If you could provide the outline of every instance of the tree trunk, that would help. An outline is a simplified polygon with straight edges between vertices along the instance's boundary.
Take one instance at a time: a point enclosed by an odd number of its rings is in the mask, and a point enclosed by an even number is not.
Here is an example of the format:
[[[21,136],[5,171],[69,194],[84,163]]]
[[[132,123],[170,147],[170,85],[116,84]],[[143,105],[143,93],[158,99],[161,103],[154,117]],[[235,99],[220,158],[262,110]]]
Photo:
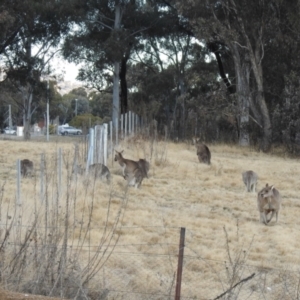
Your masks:
[[[120,76],[121,94],[120,92],[121,108],[121,114],[127,113],[128,109],[127,90],[127,82],[126,78],[127,68],[127,62],[129,57],[129,53],[126,53],[126,54],[122,59],[121,63]]]
[[[263,80],[263,72],[261,63],[264,56],[264,49],[263,34],[264,30],[263,25],[260,29],[259,34],[256,39],[253,46],[252,45],[249,37],[245,30],[242,18],[238,18],[239,23],[242,30],[243,35],[246,42],[247,48],[252,70],[254,77],[256,86],[253,90],[257,91],[256,101],[261,117],[263,133],[263,139],[261,145],[262,150],[265,152],[269,151],[271,146],[272,140],[272,129],[271,122],[268,109],[266,103],[264,95]]]
[[[227,77],[225,73],[223,64],[220,53],[220,44],[219,46],[217,42],[208,43],[208,45],[207,45],[210,51],[214,53],[218,66],[219,70],[219,74],[221,77],[223,81],[226,86],[227,90],[229,94],[232,94],[236,92],[236,90],[232,84]]]
[[[262,142],[260,148],[261,146],[262,151],[267,152],[270,150],[272,141],[272,127],[268,109],[265,100],[264,96],[262,92],[258,92],[257,98],[257,103],[259,104],[262,117],[263,137]]]
[[[31,88],[28,88],[29,91],[27,95],[27,99],[25,101],[25,110],[24,127],[23,131],[24,135],[24,140],[30,140],[31,136],[30,130],[31,122],[31,109],[33,94],[33,92]]]
[[[113,84],[113,99],[112,118],[113,125],[116,129],[117,126],[117,122],[119,117],[119,74],[120,64],[119,62],[115,62],[114,65]]]
[[[114,64],[113,83],[113,100],[112,115],[112,119],[113,125],[116,129],[119,116],[120,103],[119,94],[119,82],[120,66],[120,62],[115,60]],[[121,5],[119,1],[116,1],[115,9],[115,13],[114,30],[119,30],[121,26]]]
[[[261,116],[263,135],[261,146],[262,151],[267,152],[270,150],[272,141],[272,127],[268,108],[265,101],[263,83],[263,73],[260,56],[260,51],[256,51],[255,55],[252,50],[250,51],[251,67],[252,65],[253,72],[257,87],[256,103],[258,105]],[[261,49],[260,45],[256,45],[256,48]]]
[[[235,69],[237,86],[236,89],[237,92],[238,106],[239,134],[239,146],[249,146],[250,141],[249,140],[249,107],[251,94],[250,93],[250,64],[249,60],[245,54],[243,58],[239,55],[244,54],[238,47],[237,45],[233,45],[232,48],[233,57]]]
[[[180,75],[179,80],[179,86],[181,101],[180,100],[181,105],[180,116],[180,137],[183,138],[185,137],[185,125],[186,127],[185,120],[185,114],[186,116],[185,109],[185,96],[186,92],[184,80],[182,75]]]

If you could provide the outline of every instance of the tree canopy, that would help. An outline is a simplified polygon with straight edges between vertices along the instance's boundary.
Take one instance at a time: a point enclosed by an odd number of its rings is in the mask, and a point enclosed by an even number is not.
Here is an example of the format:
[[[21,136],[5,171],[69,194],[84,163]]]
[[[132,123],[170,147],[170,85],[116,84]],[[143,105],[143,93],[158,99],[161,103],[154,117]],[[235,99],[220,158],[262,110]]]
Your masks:
[[[0,1],[0,54],[5,65],[6,80],[1,83],[5,95],[0,113],[4,127],[6,109],[4,105],[13,104],[13,113],[15,122],[27,121],[28,129],[32,121],[42,117],[47,97],[55,104],[50,113],[52,119],[59,116],[61,124],[81,115],[91,114],[106,122],[117,119],[120,114],[132,110],[148,120],[155,118],[160,124],[159,128],[168,127],[172,138],[185,139],[197,134],[207,141],[223,141],[236,142],[242,145],[256,144],[261,150],[268,151],[273,143],[285,143],[291,151],[295,151],[294,144],[298,143],[298,113],[299,25],[299,3],[295,0],[289,1],[289,5],[277,0],[267,2],[226,0],[189,1],[189,5],[177,0],[155,1],[120,0],[114,1],[80,0],[48,1],[27,0],[23,1]],[[45,75],[52,74],[51,58],[62,42],[62,55],[68,60],[82,65],[77,77],[89,91],[82,88],[61,96],[55,88],[55,81],[51,82],[51,91],[48,95]]]

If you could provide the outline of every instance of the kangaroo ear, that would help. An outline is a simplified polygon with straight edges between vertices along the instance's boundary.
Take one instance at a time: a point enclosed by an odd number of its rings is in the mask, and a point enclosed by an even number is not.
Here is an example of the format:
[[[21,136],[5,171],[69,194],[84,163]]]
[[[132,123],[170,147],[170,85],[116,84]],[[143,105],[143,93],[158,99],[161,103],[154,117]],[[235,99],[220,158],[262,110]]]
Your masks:
[[[266,187],[268,187],[268,183],[267,182]]]
[[[271,187],[271,191],[272,190],[275,188],[273,184]]]
[[[120,153],[122,154],[124,151],[123,149]]]

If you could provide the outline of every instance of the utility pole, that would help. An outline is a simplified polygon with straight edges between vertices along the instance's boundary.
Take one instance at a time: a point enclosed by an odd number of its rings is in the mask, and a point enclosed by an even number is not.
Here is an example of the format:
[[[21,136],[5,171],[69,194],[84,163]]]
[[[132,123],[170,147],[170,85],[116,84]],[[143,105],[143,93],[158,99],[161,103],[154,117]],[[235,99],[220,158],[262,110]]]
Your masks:
[[[11,105],[9,105],[9,113],[8,117],[9,129],[12,129],[12,122],[11,109]]]
[[[47,117],[46,123],[47,121],[47,134],[46,132],[47,138],[47,143],[49,140],[49,80],[48,78],[47,85],[47,115],[46,119]]]
[[[76,104],[75,107],[75,116],[77,116],[77,103],[78,99],[75,99]]]

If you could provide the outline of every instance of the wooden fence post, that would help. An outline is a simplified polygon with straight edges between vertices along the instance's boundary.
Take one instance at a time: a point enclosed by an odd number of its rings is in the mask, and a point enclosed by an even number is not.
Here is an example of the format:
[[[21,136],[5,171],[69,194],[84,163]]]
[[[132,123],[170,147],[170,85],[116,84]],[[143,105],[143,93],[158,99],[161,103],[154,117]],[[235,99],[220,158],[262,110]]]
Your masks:
[[[58,202],[61,196],[61,192],[62,178],[62,149],[60,148],[58,149],[57,162],[57,171],[58,179],[57,177],[58,183]]]
[[[181,288],[183,263],[184,250],[185,234],[185,228],[181,228],[180,233],[179,251],[178,258],[177,277],[176,281],[176,285],[175,300],[180,300]]]
[[[40,194],[42,204],[44,200],[44,180],[45,164],[45,157],[44,153],[41,153],[40,170]]]
[[[17,159],[17,188],[16,203],[17,205],[21,205],[22,204],[21,199],[21,166],[20,159]]]

